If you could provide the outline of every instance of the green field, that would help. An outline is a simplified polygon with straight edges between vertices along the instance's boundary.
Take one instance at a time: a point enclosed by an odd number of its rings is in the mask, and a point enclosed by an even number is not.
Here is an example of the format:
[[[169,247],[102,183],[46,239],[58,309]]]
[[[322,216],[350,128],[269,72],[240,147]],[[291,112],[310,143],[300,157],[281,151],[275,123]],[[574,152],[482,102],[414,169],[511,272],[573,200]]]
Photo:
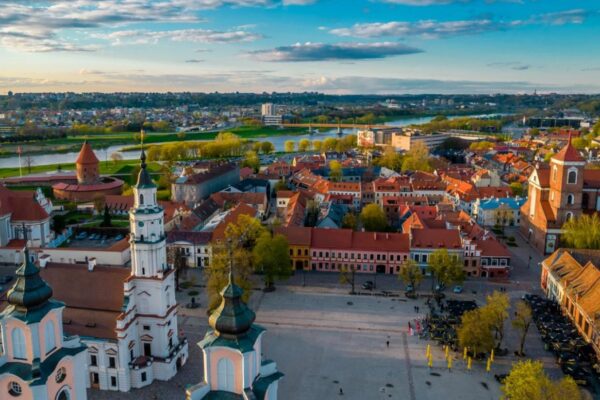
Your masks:
[[[31,141],[21,144],[25,154],[33,155],[37,154],[62,153],[78,151],[83,141],[87,140],[95,150],[117,145],[134,146],[138,144],[134,138],[135,133],[129,132],[122,132],[118,133],[92,134],[67,136],[66,138]],[[148,132],[145,139],[145,143],[152,144],[170,142],[194,140],[213,140],[219,132],[193,132],[182,134],[174,132]],[[306,128],[289,128],[281,129],[273,127],[260,127],[244,126],[226,130],[246,139],[260,138],[283,135],[291,135],[305,132]],[[0,157],[13,156],[19,144],[13,143],[0,145]]]
[[[103,174],[116,176],[129,183],[129,178],[134,170],[139,164],[139,160],[121,160],[116,162],[110,161],[100,163],[100,173]],[[37,174],[57,171],[58,165],[54,164],[55,165],[34,165],[31,169],[31,174]],[[16,177],[19,176],[19,167],[13,168],[0,168],[0,178]],[[67,163],[65,164],[61,164],[61,171],[64,172],[75,171],[75,163]],[[160,169],[160,164],[151,161],[148,165],[148,170],[152,173],[157,173]],[[27,168],[23,168],[23,175],[29,175],[29,172]]]

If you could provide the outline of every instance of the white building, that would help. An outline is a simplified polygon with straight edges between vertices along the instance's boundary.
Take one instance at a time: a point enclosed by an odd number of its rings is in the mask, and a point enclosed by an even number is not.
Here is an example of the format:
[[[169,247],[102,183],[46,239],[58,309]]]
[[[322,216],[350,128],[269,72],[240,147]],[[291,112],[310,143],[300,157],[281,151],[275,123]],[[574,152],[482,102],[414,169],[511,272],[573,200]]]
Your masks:
[[[16,272],[17,278],[14,285],[7,295],[7,306],[0,315],[0,337],[3,345],[0,350],[0,399],[60,400],[87,400],[86,348],[77,336],[65,337],[63,333],[63,311],[66,304],[52,299],[52,289],[40,277],[39,270],[33,263],[26,248],[24,253],[22,266]]]
[[[88,348],[87,354],[89,383],[91,387],[124,392],[149,385],[155,380],[170,380],[187,360],[188,350],[187,340],[179,335],[177,316],[178,305],[175,298],[175,273],[167,264],[163,209],[158,204],[156,198],[156,188],[146,169],[145,156],[142,152],[142,164],[137,183],[133,189],[135,201],[130,213],[130,233],[131,267],[119,266],[103,266],[90,262],[86,265],[53,263],[49,258],[39,259],[43,277],[50,282],[55,289],[55,296],[66,303],[64,327],[66,332],[80,334]]]

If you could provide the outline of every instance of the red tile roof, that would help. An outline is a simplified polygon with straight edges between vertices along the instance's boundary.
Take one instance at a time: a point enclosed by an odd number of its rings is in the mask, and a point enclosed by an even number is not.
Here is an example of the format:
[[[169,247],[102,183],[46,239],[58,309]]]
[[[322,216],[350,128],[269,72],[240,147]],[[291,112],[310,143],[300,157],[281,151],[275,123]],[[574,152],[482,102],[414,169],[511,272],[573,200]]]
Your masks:
[[[76,160],[76,164],[98,164],[99,161],[92,149],[90,144],[86,141],[84,141],[78,156]]]
[[[0,186],[0,215],[4,215],[11,214],[11,221],[40,221],[48,219],[49,215],[39,203],[35,199],[35,192],[31,191],[12,191],[3,186]]]
[[[332,249],[340,249],[364,251],[410,252],[409,238],[408,234],[398,233],[364,232],[355,232],[349,229],[332,229],[312,228],[311,248]]]
[[[296,246],[310,246],[311,242],[312,228],[308,227],[292,226],[286,227],[279,227],[275,228],[275,233],[283,234],[287,238],[289,245]]]
[[[411,248],[430,248],[428,249],[446,248],[449,250],[453,250],[462,248],[462,242],[460,237],[460,233],[458,229],[436,229],[426,228],[424,229],[415,229],[411,230],[412,239],[411,242]]]
[[[566,146],[565,146],[555,155],[551,159],[566,162],[581,162],[586,160],[580,155],[578,150],[572,145],[571,139],[571,135],[569,133],[569,139]]]

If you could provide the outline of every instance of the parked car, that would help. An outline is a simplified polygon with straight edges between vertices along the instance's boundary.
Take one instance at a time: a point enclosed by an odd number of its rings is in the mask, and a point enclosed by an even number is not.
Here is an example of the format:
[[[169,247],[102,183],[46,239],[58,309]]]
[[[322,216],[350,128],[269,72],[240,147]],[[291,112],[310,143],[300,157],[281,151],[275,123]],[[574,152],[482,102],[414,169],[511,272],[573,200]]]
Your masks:
[[[463,292],[463,287],[459,285],[455,285],[457,286],[454,286],[453,291],[455,294],[459,294]]]
[[[445,288],[445,286],[442,282],[441,284],[437,284],[435,287],[435,291],[440,292],[444,290]]]
[[[373,281],[367,281],[362,284],[362,288],[366,290],[373,290],[374,286],[374,285]]]
[[[413,292],[414,290],[414,288],[412,284],[408,284],[405,289],[406,292]]]

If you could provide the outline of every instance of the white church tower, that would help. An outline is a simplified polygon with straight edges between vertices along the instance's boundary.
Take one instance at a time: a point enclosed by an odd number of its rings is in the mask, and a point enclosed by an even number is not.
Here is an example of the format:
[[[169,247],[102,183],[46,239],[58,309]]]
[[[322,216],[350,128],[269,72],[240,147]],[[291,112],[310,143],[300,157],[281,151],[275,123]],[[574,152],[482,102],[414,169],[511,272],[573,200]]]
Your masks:
[[[139,376],[132,376],[131,387],[142,387],[156,379],[161,380],[170,380],[187,360],[188,350],[187,341],[179,336],[177,313],[178,307],[175,296],[175,271],[167,266],[166,245],[166,237],[164,229],[164,211],[157,201],[157,189],[147,170],[145,153],[142,149],[141,160],[141,167],[136,184],[133,189],[134,205],[129,212],[130,222],[131,276],[125,286],[125,296],[134,307],[126,307],[135,310],[135,315],[123,322],[127,328],[122,332],[130,338],[138,339],[129,343],[129,361]]]

